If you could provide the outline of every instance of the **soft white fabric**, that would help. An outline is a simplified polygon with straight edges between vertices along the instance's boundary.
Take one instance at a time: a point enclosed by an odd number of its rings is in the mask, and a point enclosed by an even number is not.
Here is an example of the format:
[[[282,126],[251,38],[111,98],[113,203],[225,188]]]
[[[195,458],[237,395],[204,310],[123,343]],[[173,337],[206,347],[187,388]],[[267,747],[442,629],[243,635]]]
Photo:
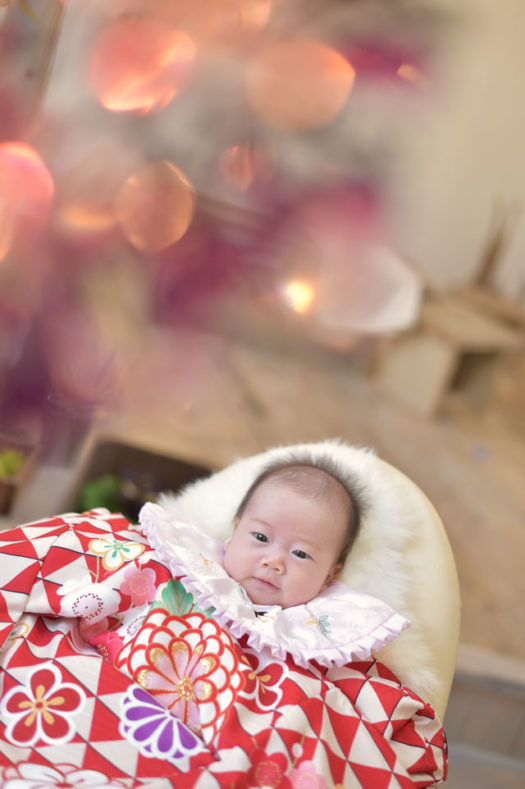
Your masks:
[[[240,459],[210,476],[191,483],[177,495],[165,493],[158,498],[163,508],[191,521],[205,524],[207,533],[223,540],[231,534],[235,512],[246,491],[263,467],[291,452],[307,451],[314,456],[328,455],[358,477],[367,496],[368,506],[357,541],[352,548],[339,579],[350,588],[372,595],[384,601],[412,622],[411,627],[380,651],[379,658],[406,684],[444,713],[453,671],[454,656],[449,660],[448,652],[454,653],[454,644],[444,646],[450,666],[442,670],[443,657],[432,625],[439,602],[439,579],[433,579],[430,567],[421,567],[421,562],[428,562],[428,534],[436,528],[437,518],[431,504],[416,486],[396,469],[378,458],[372,450],[348,445],[338,440],[328,440],[323,442],[276,447],[254,456]],[[448,578],[451,584],[455,577],[452,559],[442,551],[440,546],[434,558],[442,568],[441,583]],[[444,613],[449,612],[457,630],[458,615],[448,602]],[[422,584],[427,569],[432,577],[428,595]],[[457,635],[446,634],[446,626],[436,631],[440,640],[442,632],[457,642]],[[457,579],[454,583],[454,601],[457,596]]]
[[[213,607],[213,616],[222,625],[226,625],[235,637],[247,636],[249,645],[258,650],[267,646],[273,655],[282,659],[289,653],[299,665],[305,667],[313,659],[327,667],[343,665],[353,660],[366,660],[375,651],[397,637],[409,625],[409,621],[380,600],[365,593],[351,590],[344,583],[334,582],[309,603],[284,609],[279,606],[254,606],[239,583],[230,577],[222,566],[224,550],[222,541],[204,532],[195,524],[189,522],[156,504],[148,503],[140,511],[140,523],[144,534],[160,558],[166,562],[175,577],[181,577],[186,589],[192,593],[197,604],[202,609]]]

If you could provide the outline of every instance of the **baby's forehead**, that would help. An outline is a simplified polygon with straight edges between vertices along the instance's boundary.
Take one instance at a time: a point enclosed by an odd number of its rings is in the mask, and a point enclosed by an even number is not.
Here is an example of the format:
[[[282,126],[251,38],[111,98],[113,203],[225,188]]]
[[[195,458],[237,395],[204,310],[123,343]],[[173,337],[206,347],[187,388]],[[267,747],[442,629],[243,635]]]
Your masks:
[[[271,472],[261,480],[253,492],[252,496],[259,490],[266,490],[274,486],[278,486],[289,490],[305,498],[324,501],[328,504],[343,504],[347,510],[351,504],[351,499],[346,489],[340,481],[323,469],[314,466],[302,465],[285,466]]]

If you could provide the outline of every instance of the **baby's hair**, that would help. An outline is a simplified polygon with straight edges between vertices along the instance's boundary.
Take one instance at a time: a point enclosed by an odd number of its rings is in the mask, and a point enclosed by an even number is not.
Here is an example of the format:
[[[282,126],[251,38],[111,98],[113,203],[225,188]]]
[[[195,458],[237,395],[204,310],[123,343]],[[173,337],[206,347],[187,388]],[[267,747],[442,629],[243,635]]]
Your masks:
[[[334,500],[341,489],[348,499],[348,516],[346,536],[338,561],[343,564],[358,534],[361,521],[366,508],[366,499],[360,483],[353,474],[348,472],[338,463],[326,454],[316,454],[305,451],[301,452],[292,452],[266,464],[247,490],[234,516],[240,518],[257,488],[264,482],[270,479],[282,481],[299,493],[315,500]]]

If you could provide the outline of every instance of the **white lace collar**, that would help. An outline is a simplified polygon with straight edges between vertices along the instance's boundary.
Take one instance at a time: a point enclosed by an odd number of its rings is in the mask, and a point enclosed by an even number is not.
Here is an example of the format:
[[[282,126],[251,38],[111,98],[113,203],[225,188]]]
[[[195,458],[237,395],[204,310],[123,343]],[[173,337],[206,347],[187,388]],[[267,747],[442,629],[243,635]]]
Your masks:
[[[284,609],[278,606],[262,608],[254,606],[241,586],[227,574],[222,565],[224,551],[222,542],[194,524],[167,511],[157,504],[147,503],[141,510],[139,518],[143,533],[161,560],[165,562],[175,577],[179,577],[200,608],[214,607],[213,616],[237,638],[247,634],[249,645],[258,650],[267,646],[274,656],[282,659],[289,653],[299,665],[306,667],[309,661],[314,660],[325,666],[342,665],[353,660],[363,660],[395,638],[409,625],[409,621],[381,600],[361,592],[353,591],[336,580],[309,603]]]

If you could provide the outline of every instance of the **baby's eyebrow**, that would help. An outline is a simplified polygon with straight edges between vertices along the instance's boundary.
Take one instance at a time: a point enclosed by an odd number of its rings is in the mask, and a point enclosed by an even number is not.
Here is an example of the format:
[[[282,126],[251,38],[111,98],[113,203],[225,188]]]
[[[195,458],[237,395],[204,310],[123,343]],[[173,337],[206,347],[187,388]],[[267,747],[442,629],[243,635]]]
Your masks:
[[[269,528],[273,528],[271,524],[263,519],[262,518],[254,517],[252,521],[259,524]]]

